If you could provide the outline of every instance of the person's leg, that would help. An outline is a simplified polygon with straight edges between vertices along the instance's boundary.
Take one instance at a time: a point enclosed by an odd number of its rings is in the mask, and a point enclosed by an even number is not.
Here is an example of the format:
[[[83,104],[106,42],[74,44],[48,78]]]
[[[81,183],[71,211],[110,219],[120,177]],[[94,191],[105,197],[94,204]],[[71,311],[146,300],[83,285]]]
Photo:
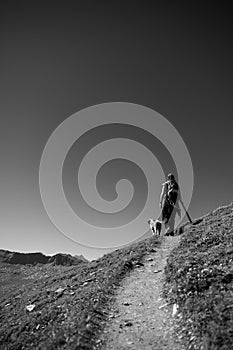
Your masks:
[[[162,211],[161,219],[164,224],[166,224],[168,221],[168,205],[166,201],[163,206]]]
[[[168,223],[170,216],[169,208],[170,204],[165,200],[162,210],[162,213],[161,218],[163,223],[165,227],[165,236],[168,229]]]
[[[165,223],[164,227],[165,225],[165,236],[168,236],[169,234],[170,228],[169,223]]]
[[[166,230],[165,235],[174,235],[175,218],[175,212],[174,208],[170,209],[172,210],[171,215],[169,219],[169,220],[165,226]]]
[[[174,232],[175,220],[172,216],[169,221],[169,234],[172,236],[174,236]]]

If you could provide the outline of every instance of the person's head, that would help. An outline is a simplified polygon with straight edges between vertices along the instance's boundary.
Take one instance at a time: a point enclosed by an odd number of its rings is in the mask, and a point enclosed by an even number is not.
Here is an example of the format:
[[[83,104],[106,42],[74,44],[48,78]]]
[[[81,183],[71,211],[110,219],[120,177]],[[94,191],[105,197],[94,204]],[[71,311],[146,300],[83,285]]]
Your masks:
[[[175,179],[174,175],[170,173],[169,173],[167,177],[167,180],[172,181],[176,180]]]

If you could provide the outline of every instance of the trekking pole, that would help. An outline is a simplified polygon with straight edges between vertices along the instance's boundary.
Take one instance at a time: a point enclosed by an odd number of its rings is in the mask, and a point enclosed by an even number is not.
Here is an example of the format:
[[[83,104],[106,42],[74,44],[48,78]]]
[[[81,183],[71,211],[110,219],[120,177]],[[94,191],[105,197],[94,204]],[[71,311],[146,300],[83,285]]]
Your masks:
[[[191,224],[193,223],[191,218],[188,212],[185,207],[183,202],[182,201],[181,199],[180,201],[184,209],[189,220]]]

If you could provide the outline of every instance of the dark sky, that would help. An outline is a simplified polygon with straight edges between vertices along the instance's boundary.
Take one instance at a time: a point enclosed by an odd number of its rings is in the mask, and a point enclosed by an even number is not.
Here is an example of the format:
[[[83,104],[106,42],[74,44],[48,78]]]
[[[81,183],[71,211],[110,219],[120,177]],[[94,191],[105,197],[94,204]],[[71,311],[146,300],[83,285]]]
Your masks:
[[[232,201],[232,184],[233,78],[233,49],[232,45],[233,19],[232,5],[218,1],[218,6],[209,1],[199,6],[197,2],[155,2],[153,7],[142,1],[108,2],[69,2],[45,4],[21,1],[14,4],[0,4],[0,77],[0,111],[1,121],[0,136],[1,174],[0,178],[1,198],[0,204],[1,216],[0,229],[1,239],[0,248],[19,251],[41,251],[47,254],[62,252],[82,254],[91,259],[102,253],[79,245],[62,235],[51,222],[42,204],[39,187],[39,168],[41,156],[47,140],[58,125],[71,115],[82,109],[96,104],[118,101],[134,103],[148,107],[158,112],[170,121],[182,136],[191,156],[194,172],[194,189],[189,211],[192,217],[198,217],[222,205],[226,205]]]

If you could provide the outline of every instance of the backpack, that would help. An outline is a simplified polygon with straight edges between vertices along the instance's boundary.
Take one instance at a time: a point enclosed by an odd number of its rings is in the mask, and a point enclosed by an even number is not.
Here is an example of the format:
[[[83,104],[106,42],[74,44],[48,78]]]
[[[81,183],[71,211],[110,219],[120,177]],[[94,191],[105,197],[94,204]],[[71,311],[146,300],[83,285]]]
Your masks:
[[[179,187],[176,181],[170,180],[172,181],[167,181],[168,189],[168,194],[172,192],[177,192],[179,191]]]
[[[175,205],[176,200],[178,195],[179,189],[179,187],[176,181],[170,180],[168,181],[167,182],[167,198],[172,205]]]

